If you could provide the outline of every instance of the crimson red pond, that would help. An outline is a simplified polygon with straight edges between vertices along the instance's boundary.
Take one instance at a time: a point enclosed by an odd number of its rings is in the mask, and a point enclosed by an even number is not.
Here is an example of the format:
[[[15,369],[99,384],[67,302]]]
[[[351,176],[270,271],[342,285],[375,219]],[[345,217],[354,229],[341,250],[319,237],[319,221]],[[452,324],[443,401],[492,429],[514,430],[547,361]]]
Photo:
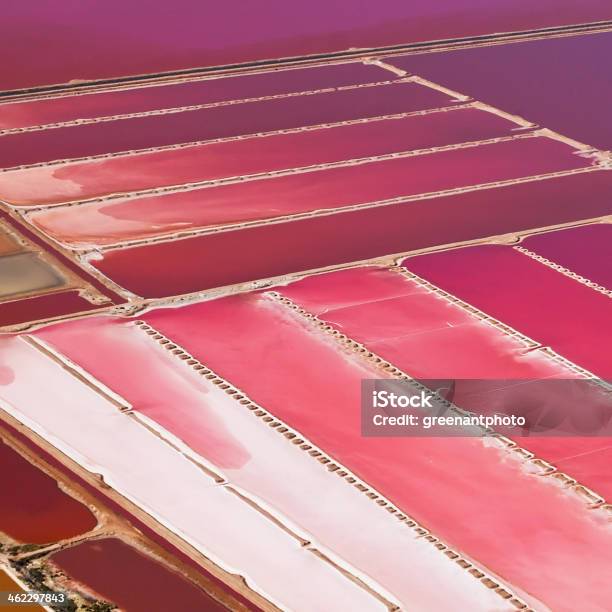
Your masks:
[[[591,161],[575,155],[572,149],[555,140],[532,136],[528,138],[434,153],[360,163],[355,165],[235,183],[167,194],[89,202],[73,207],[57,207],[35,213],[29,218],[38,228],[62,242],[79,246],[96,246],[232,223],[252,221],[357,205],[529,176],[588,167]]]
[[[180,148],[39,167],[34,167],[0,173],[0,197],[11,204],[24,206],[57,203],[180,184],[234,177],[411,150],[450,145],[508,135],[517,125],[494,114],[472,108],[450,107],[448,111],[405,117],[376,119],[366,122],[320,129],[255,137],[234,141],[209,143]]]
[[[41,320],[93,310],[99,307],[80,296],[79,291],[64,291],[60,292],[6,302],[0,304],[0,327]]]
[[[357,62],[298,69],[274,70],[253,74],[233,75],[223,78],[215,77],[204,79],[184,80],[174,83],[133,86],[122,89],[111,89],[99,92],[80,92],[76,95],[61,94],[57,96],[25,101],[7,101],[0,104],[0,129],[8,129],[124,114],[153,111],[159,109],[193,105],[210,104],[265,96],[282,95],[297,92],[355,85],[388,80],[395,77],[392,73],[372,64],[368,65]]]
[[[55,480],[36,467],[0,439],[0,462],[2,470],[0,479],[7,503],[0,504],[0,529],[18,542],[40,544],[54,542],[87,532],[96,526],[97,520],[90,510],[83,504],[62,491]],[[12,381],[10,364],[0,364],[0,387]]]
[[[455,100],[437,90],[409,82],[396,82],[391,84],[318,93],[309,95],[257,101],[191,110],[184,110],[91,123],[0,135],[0,167],[9,167],[127,151],[279,130],[340,121],[420,110],[446,106]]]
[[[408,3],[398,0],[384,0],[375,4],[363,1],[333,0],[302,5],[274,0],[255,4],[231,2],[204,4],[199,0],[177,0],[170,5],[133,0],[129,3],[111,0],[102,4],[69,0],[58,3],[42,3],[31,0],[10,0],[5,7],[0,32],[4,41],[0,62],[4,67],[0,83],[0,89],[13,89],[201,67],[409,43],[589,22],[610,19],[612,11],[608,3],[600,0],[540,0],[536,10],[528,0],[499,0],[483,4],[480,0],[418,0]],[[45,50],[33,52],[40,42],[40,32],[44,32]]]
[[[612,378],[612,365],[609,358],[609,347],[612,340],[612,331],[609,324],[612,317],[612,301],[605,295],[529,257],[510,246],[496,245],[481,245],[412,257],[404,261],[404,265],[410,270],[521,332],[602,378]]]
[[[177,573],[168,569],[145,554],[115,538],[106,538],[95,540],[90,540],[62,550],[51,555],[50,560],[71,578],[82,585],[84,594],[94,592],[100,599],[116,604],[119,608],[133,612],[166,612],[170,610],[204,610],[212,612],[221,612],[227,609],[202,590]]]
[[[361,436],[359,404],[361,379],[379,377],[382,371],[356,353],[344,351],[330,336],[291,309],[263,294],[246,294],[183,307],[149,312],[142,318],[196,358],[241,389],[247,395],[321,447],[450,544],[504,578],[509,586],[528,598],[532,605],[570,612],[581,607],[586,587],[591,605],[605,607],[612,596],[612,585],[597,569],[612,562],[612,534],[605,527],[606,517],[586,508],[582,500],[550,481],[529,473],[518,458],[480,438],[381,438]],[[569,571],[580,579],[567,581]],[[505,538],[491,538],[492,533],[503,533]],[[584,559],[578,567],[575,558]]]
[[[522,246],[562,266],[579,275],[612,291],[612,224],[608,223],[602,224],[592,224],[559,231],[547,232],[530,236],[522,241]]]

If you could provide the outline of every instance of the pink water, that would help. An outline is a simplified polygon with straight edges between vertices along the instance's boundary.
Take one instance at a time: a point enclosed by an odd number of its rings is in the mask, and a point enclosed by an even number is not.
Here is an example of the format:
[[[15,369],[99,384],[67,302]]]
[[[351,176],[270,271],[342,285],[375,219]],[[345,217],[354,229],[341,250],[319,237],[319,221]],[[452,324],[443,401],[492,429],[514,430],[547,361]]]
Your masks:
[[[147,314],[144,318],[266,407],[351,468],[435,532],[555,610],[583,609],[585,587],[589,593],[589,607],[594,610],[605,605],[612,595],[609,583],[598,569],[610,563],[612,535],[607,524],[585,509],[583,503],[555,486],[523,471],[519,464],[479,439],[363,438],[360,433],[359,385],[362,378],[380,377],[380,373],[355,356],[343,353],[333,339],[319,333],[283,306],[257,295],[245,295],[194,305],[177,310],[160,310]],[[504,538],[491,537],[492,533],[504,533]],[[568,572],[579,579],[567,581]],[[584,560],[576,566],[576,557]]]
[[[0,136],[0,167],[9,167],[154,147],[300,127],[317,124],[446,106],[451,101],[450,97],[436,90],[411,83],[396,83],[382,86],[369,87],[247,103],[145,116]]]
[[[601,285],[608,289],[612,289],[612,223],[590,225],[558,231],[544,233],[530,236],[522,241],[522,246],[550,260],[591,281]]]
[[[612,376],[612,366],[609,356],[609,346],[612,339],[612,331],[609,324],[612,316],[612,301],[606,296],[532,259],[508,246],[484,245],[413,257],[405,261],[406,267],[430,281],[534,339],[603,378]]]
[[[438,191],[588,166],[591,162],[572,154],[572,150],[559,142],[541,138],[530,138],[438,153],[365,163],[357,165],[165,194],[87,203],[74,207],[45,210],[32,215],[31,220],[38,228],[62,242],[75,245],[108,244],[225,224],[259,220],[314,211],[344,207]]]
[[[107,252],[97,265],[111,277],[147,296],[162,296],[211,288],[350,262],[442,244],[487,237],[502,233],[579,220],[585,216],[598,216],[612,213],[612,203],[607,193],[612,187],[612,173],[598,172],[564,177],[431,199],[424,199],[408,203],[336,214],[225,232],[187,239]]]
[[[34,167],[0,174],[0,194],[4,200],[19,205],[35,205],[106,196],[123,192],[266,172],[383,154],[459,143],[507,135],[515,125],[495,115],[474,109],[464,109],[398,119],[382,120],[318,130],[224,142],[81,162],[74,162],[48,167]]]

